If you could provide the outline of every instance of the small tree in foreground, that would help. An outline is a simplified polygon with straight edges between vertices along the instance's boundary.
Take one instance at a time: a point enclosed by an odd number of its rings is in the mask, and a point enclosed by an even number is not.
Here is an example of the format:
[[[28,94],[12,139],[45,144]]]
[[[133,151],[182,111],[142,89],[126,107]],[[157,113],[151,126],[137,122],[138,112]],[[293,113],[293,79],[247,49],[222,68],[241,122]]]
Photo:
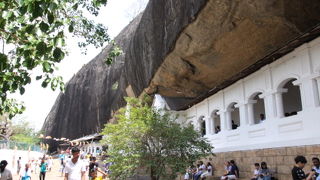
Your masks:
[[[110,168],[111,172],[111,179],[125,179],[136,174],[138,169],[144,169],[149,173],[152,180],[167,179],[174,179],[178,173],[183,173],[187,167],[199,159],[212,154],[212,147],[204,137],[198,132],[194,130],[193,126],[182,127],[180,124],[176,123],[176,118],[166,112],[152,108],[144,101],[133,98],[127,98],[127,108],[121,108],[117,117],[117,124],[107,124],[104,129],[102,134],[106,135],[103,142],[109,146],[108,153],[109,157],[108,161],[113,163]]]

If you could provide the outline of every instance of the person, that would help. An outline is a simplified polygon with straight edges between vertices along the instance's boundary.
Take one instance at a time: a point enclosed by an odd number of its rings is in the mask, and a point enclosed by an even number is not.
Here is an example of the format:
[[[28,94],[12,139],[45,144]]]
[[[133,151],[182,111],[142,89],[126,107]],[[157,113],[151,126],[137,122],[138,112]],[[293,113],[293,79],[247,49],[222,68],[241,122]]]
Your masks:
[[[291,172],[293,180],[312,180],[314,175],[315,175],[315,171],[311,171],[306,175],[303,170],[304,167],[307,162],[306,158],[303,156],[298,156],[293,160],[295,160],[295,164]]]
[[[21,170],[21,157],[19,157],[17,161],[17,174],[19,174]]]
[[[198,168],[200,169],[194,174],[194,178],[192,179],[197,180],[199,180],[200,179],[202,174],[203,174],[204,170],[202,168]]]
[[[93,180],[102,180],[108,175],[102,171],[101,171],[98,169],[94,170],[96,171],[91,172],[90,176],[92,179]],[[98,172],[102,174],[102,176],[98,176]]]
[[[230,161],[226,162],[226,172],[221,178],[221,180],[226,180],[226,179],[230,180],[233,179],[237,179],[237,168],[234,163],[232,165],[231,161],[229,162]],[[232,161],[234,162],[233,159]]]
[[[39,176],[40,180],[45,180],[45,176],[47,171],[47,167],[48,165],[45,161],[44,157],[41,161],[40,166],[40,172]]]
[[[206,171],[201,174],[201,178],[205,178],[213,175],[213,168],[210,162],[208,162],[206,166],[204,167],[206,167]]]
[[[184,176],[184,180],[190,180],[190,176],[188,172],[186,172]]]
[[[36,175],[39,168],[41,160],[41,156],[40,158],[37,158],[34,163],[35,163],[34,167],[35,165],[34,171]]]
[[[315,177],[313,177],[317,180],[320,180],[320,174],[319,176],[320,172],[320,163],[319,158],[315,157],[312,158],[313,165],[314,165],[312,169],[315,171]]]
[[[258,180],[259,173],[260,169],[260,164],[259,163],[255,163],[254,166],[255,167],[252,178],[250,179],[253,180]]]
[[[216,134],[220,132],[221,131],[220,126],[216,126],[215,131]]]
[[[20,175],[20,180],[31,180],[31,170],[30,165],[31,164],[27,163],[25,164],[25,168],[21,170]]]
[[[233,168],[234,168],[235,172],[237,178],[239,178],[240,174],[239,176],[239,170],[238,166],[237,166],[235,161],[234,160],[230,160],[230,163]]]
[[[96,161],[96,157],[91,157],[91,162],[89,164],[89,180],[91,180],[92,179],[91,174],[93,172],[97,170],[99,165],[98,164]]]
[[[265,162],[261,162],[261,167],[259,171],[259,173],[258,180],[271,180],[271,173],[267,166],[267,163]]]
[[[65,171],[65,180],[84,180],[85,178],[85,174],[86,170],[85,165],[79,158],[80,154],[80,149],[76,147],[73,147],[71,151],[72,155],[72,159],[71,160],[66,162]]]
[[[6,160],[2,160],[0,163],[0,180],[12,180],[13,178],[12,179],[12,174],[10,170],[9,171],[6,167],[8,163]]]
[[[263,122],[265,119],[265,115],[261,113],[259,116],[260,116],[260,122]]]
[[[61,175],[62,177],[64,172],[65,166],[65,155],[64,154],[60,154],[59,156],[60,160],[60,169]]]
[[[233,119],[232,121],[232,128],[233,130],[238,128],[238,127],[237,123],[236,125]]]
[[[47,162],[48,167],[47,165],[48,168],[49,173],[50,172],[53,166],[53,160],[51,156],[49,156]]]
[[[204,172],[206,169],[206,165],[202,162],[204,161],[200,161],[199,164],[200,164],[199,168],[201,168]]]
[[[213,176],[213,167],[211,163],[209,162],[208,161],[207,166],[208,176]]]

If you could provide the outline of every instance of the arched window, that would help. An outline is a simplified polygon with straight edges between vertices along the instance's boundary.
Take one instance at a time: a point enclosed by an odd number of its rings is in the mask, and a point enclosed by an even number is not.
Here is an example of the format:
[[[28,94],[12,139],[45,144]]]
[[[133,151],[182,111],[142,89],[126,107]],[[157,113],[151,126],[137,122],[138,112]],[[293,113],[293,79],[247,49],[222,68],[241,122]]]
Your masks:
[[[219,113],[218,115],[218,110],[214,110],[211,115],[212,125],[211,129],[212,129],[213,134],[216,134],[220,132],[221,130],[221,121]]]
[[[249,100],[248,106],[249,122],[251,124],[257,124],[264,121],[266,117],[265,112],[264,99],[263,99],[258,96],[262,94],[263,93],[255,93]]]
[[[296,113],[302,110],[301,96],[299,86],[296,86],[292,83],[297,79],[291,79],[283,85],[283,88],[284,92],[282,93],[283,109],[284,116],[286,117],[294,115],[298,114]]]
[[[238,108],[237,103],[231,103],[228,108],[228,113],[227,113],[228,115],[227,120],[228,124],[227,125],[228,129],[233,129],[231,130],[237,129],[240,125],[240,119],[239,106]]]
[[[204,116],[200,116],[199,121],[198,119],[199,125],[199,129],[202,136],[206,135],[206,125]]]

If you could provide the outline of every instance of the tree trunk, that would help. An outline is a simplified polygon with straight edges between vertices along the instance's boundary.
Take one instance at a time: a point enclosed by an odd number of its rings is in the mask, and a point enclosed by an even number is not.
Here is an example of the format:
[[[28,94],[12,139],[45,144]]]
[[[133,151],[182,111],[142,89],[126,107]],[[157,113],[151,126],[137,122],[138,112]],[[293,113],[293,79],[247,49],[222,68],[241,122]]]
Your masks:
[[[156,173],[155,175],[155,171],[154,167],[151,167],[151,171],[150,174],[151,180],[158,180]]]

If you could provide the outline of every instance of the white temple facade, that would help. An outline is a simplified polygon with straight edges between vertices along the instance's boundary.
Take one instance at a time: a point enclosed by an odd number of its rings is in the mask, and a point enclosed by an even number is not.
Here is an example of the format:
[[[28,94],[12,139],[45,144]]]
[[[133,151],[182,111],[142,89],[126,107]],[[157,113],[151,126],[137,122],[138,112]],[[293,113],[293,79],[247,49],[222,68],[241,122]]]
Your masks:
[[[280,147],[320,144],[320,101],[319,97],[320,91],[320,38],[318,38],[297,48],[293,51],[226,88],[188,109],[184,111],[175,112],[180,114],[178,121],[184,124],[192,124],[207,137],[215,148],[215,152],[225,152],[230,151]],[[160,96],[156,96],[154,105],[165,106]],[[216,129],[220,126],[220,130]]]

